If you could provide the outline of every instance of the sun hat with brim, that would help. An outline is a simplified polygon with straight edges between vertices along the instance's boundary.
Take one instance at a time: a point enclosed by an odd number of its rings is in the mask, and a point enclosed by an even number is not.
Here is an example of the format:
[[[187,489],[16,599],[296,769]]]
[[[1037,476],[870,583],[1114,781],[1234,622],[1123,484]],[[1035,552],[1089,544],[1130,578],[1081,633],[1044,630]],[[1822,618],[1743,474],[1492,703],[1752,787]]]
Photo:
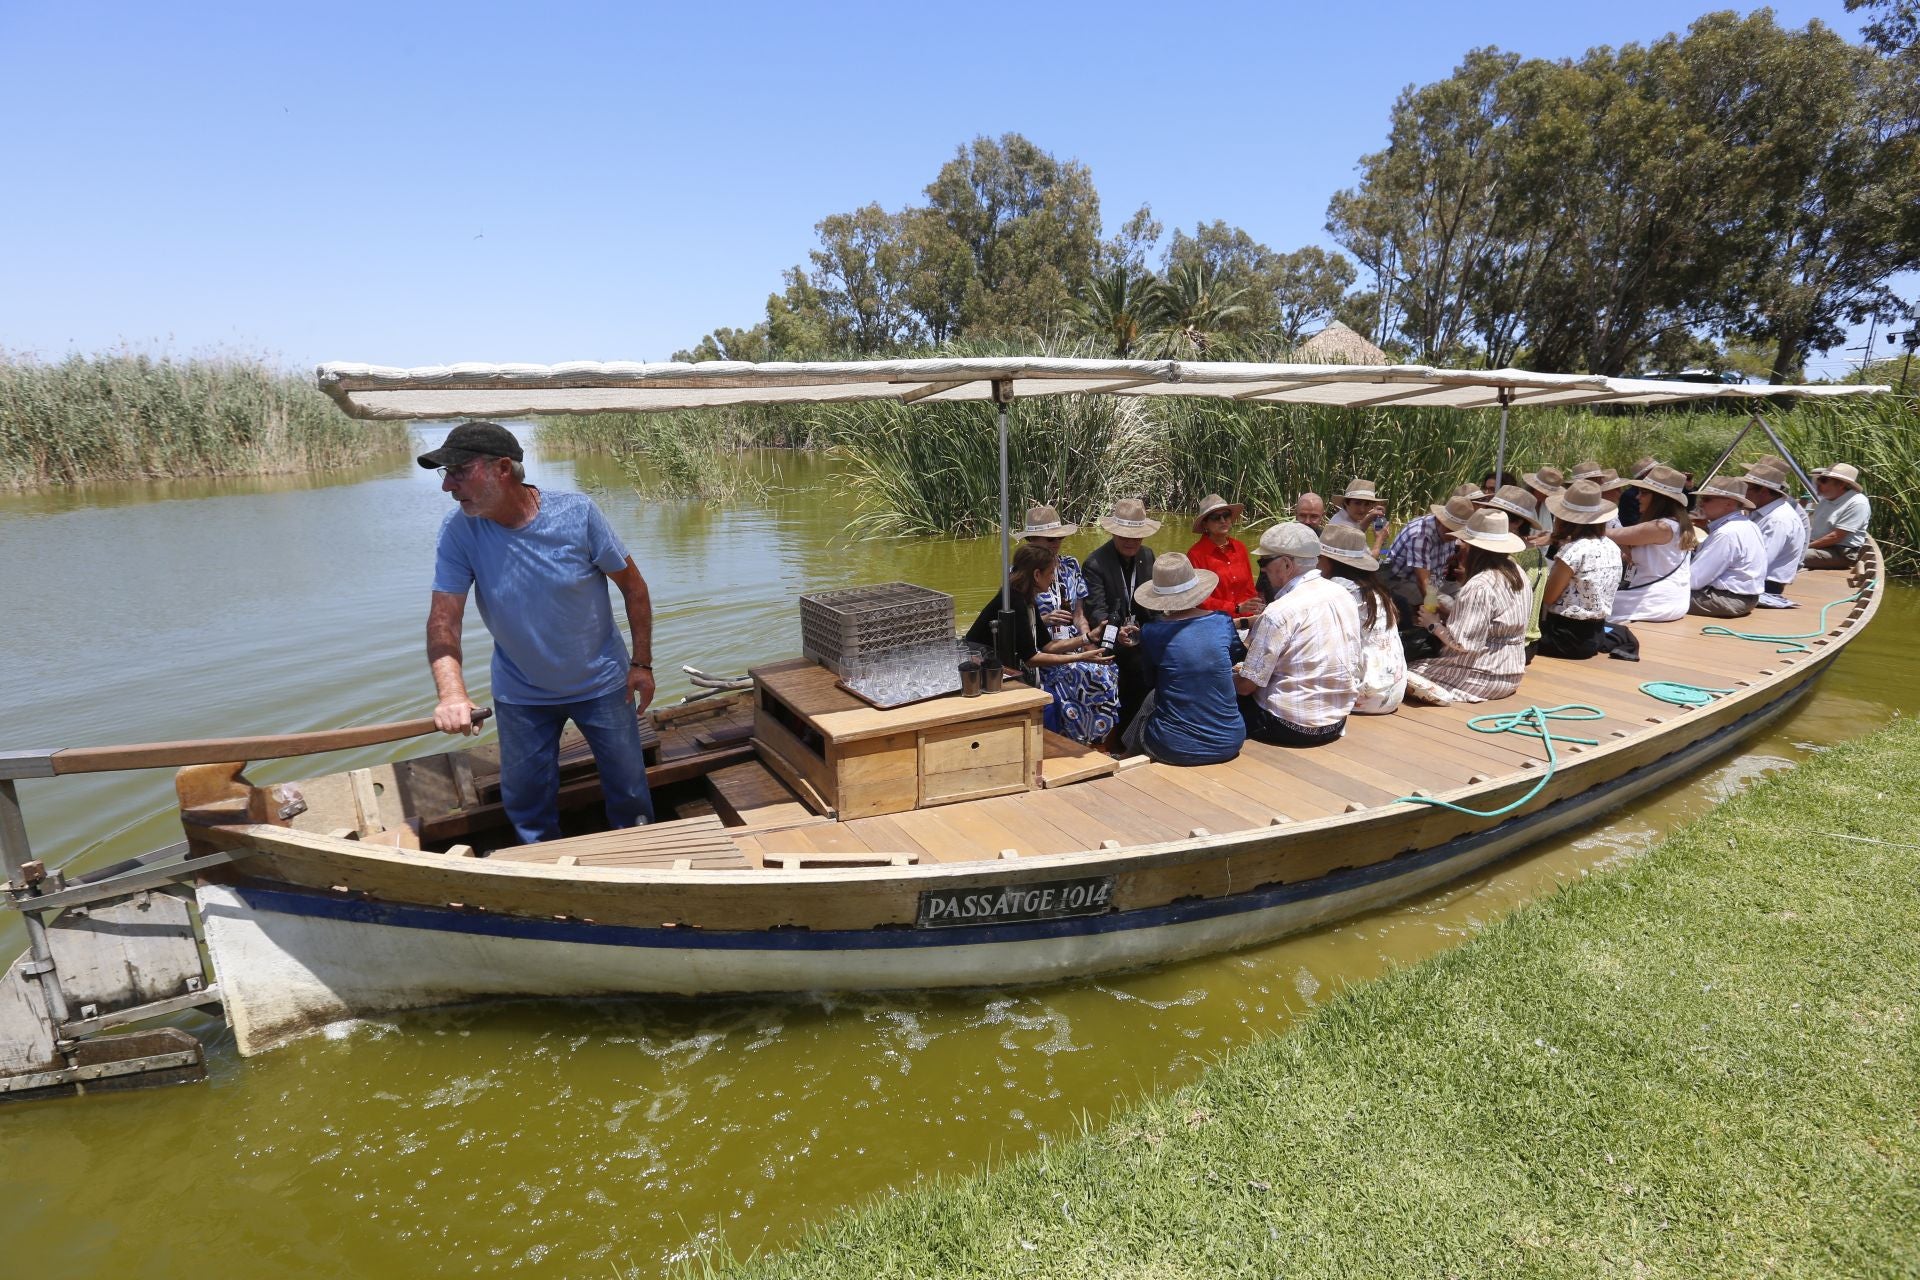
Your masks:
[[[1863,491],[1858,478],[1859,473],[1852,464],[1838,463],[1830,467],[1816,469],[1812,474],[1817,478],[1828,478],[1836,480],[1858,491]]]
[[[1685,504],[1687,500],[1684,475],[1675,469],[1657,463],[1646,475],[1629,481],[1631,485]]]
[[[1379,560],[1368,549],[1364,534],[1356,527],[1344,525],[1331,525],[1321,535],[1319,541],[1319,555],[1367,572],[1378,570]]]
[[[1737,478],[1716,476],[1711,478],[1697,488],[1694,495],[1696,500],[1709,497],[1719,497],[1733,500],[1743,509],[1751,510],[1754,505],[1745,495],[1744,488]]]
[[[1506,512],[1483,508],[1475,513],[1463,528],[1449,536],[1470,546],[1505,554],[1515,554],[1527,548],[1525,541],[1510,531]]]
[[[1633,463],[1629,476],[1634,479],[1644,478],[1654,467],[1661,465],[1658,460],[1649,455],[1644,455]]]
[[[1468,522],[1477,508],[1471,498],[1457,493],[1444,504],[1435,504],[1429,508],[1432,515],[1448,532],[1457,531]]]
[[[1625,487],[1628,481],[1611,468],[1606,468],[1599,477],[1594,478],[1594,483],[1603,491],[1620,489]]]
[[[1155,557],[1152,580],[1137,587],[1133,599],[1143,608],[1157,612],[1176,612],[1194,607],[1211,595],[1218,583],[1218,574],[1209,570],[1196,570],[1185,554],[1174,552]]]
[[[524,450],[513,434],[500,424],[488,421],[460,423],[450,431],[438,449],[417,456],[417,464],[428,469],[459,466],[482,457],[505,458],[518,462],[524,459]]]
[[[1739,482],[1751,487],[1761,487],[1783,496],[1789,492],[1789,484],[1784,470],[1764,463],[1756,463],[1748,467],[1747,473],[1737,478]]]
[[[1617,513],[1617,505],[1608,501],[1602,496],[1600,484],[1589,480],[1581,480],[1574,483],[1561,493],[1548,496],[1545,501],[1546,508],[1559,520],[1577,524],[1597,524],[1606,522]]]
[[[1585,479],[1595,479],[1602,475],[1606,469],[1596,461],[1585,461],[1577,464],[1570,478],[1569,483]]]
[[[1482,495],[1482,491],[1479,485],[1469,482],[1456,486],[1449,496],[1451,498],[1474,498]]]
[[[1541,524],[1538,507],[1529,491],[1519,486],[1507,485],[1499,488],[1494,495],[1473,500],[1474,504],[1484,509],[1494,509],[1518,518],[1536,526]]]
[[[1142,538],[1152,536],[1162,528],[1162,523],[1149,517],[1141,500],[1129,498],[1116,501],[1111,512],[1098,518],[1096,522],[1103,529],[1115,537]]]
[[[1543,465],[1534,472],[1522,474],[1521,480],[1529,488],[1543,496],[1563,489],[1567,483],[1565,475],[1557,468]]]
[[[1062,521],[1055,507],[1048,505],[1036,505],[1028,509],[1020,535],[1024,537],[1069,537],[1078,531],[1078,525]]]
[[[1342,502],[1355,501],[1380,501],[1373,482],[1367,479],[1355,478],[1349,481],[1346,491],[1337,496],[1337,500]]]
[[[1220,494],[1210,494],[1205,497],[1193,522],[1192,528],[1195,533],[1201,533],[1208,516],[1224,509],[1231,518],[1237,519],[1244,511],[1246,505],[1239,503],[1229,503]]]

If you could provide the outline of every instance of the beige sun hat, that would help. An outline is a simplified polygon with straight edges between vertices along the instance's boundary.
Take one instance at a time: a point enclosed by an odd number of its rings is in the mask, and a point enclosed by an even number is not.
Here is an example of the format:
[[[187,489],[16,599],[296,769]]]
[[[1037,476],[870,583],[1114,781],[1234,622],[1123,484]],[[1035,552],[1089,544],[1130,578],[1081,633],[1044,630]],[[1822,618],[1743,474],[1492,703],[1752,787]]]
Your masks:
[[[1319,555],[1367,572],[1378,570],[1379,561],[1368,549],[1365,536],[1358,528],[1346,525],[1330,525],[1319,537]]]
[[[1349,483],[1346,490],[1337,496],[1337,500],[1343,502],[1362,500],[1367,501],[1380,501],[1373,482],[1367,479],[1353,478]]]
[[[1134,599],[1142,608],[1162,613],[1179,611],[1194,607],[1211,595],[1218,583],[1218,574],[1209,570],[1196,570],[1186,554],[1175,552],[1158,555],[1154,560],[1152,580],[1137,587],[1134,592]]]
[[[1534,472],[1522,474],[1521,479],[1526,486],[1542,496],[1550,493],[1557,492],[1566,487],[1567,481],[1565,475],[1560,469],[1550,466],[1541,466]]]
[[[1783,496],[1789,492],[1790,487],[1784,467],[1776,466],[1763,460],[1750,465],[1745,474],[1737,478],[1739,482],[1749,486],[1761,487]]]
[[[1020,536],[1063,537],[1071,536],[1078,531],[1078,525],[1062,521],[1056,507],[1049,505],[1035,505],[1027,510],[1024,526],[1020,531]]]
[[[1815,469],[1812,474],[1817,478],[1830,478],[1841,482],[1857,491],[1863,491],[1857,470],[1853,465],[1845,463],[1837,463],[1830,467]]]
[[[1476,512],[1462,529],[1448,535],[1470,546],[1505,554],[1514,554],[1526,549],[1525,540],[1510,531],[1507,514],[1503,511],[1483,508]]]
[[[1686,477],[1676,469],[1657,463],[1647,474],[1629,481],[1631,485],[1672,499],[1684,505],[1688,500],[1685,488]]]
[[[1629,479],[1624,478],[1612,468],[1607,468],[1593,481],[1603,492],[1623,489],[1629,483]]]
[[[1449,498],[1466,498],[1471,499],[1482,495],[1482,491],[1479,485],[1471,482],[1466,482],[1456,486]]]
[[[1477,508],[1471,498],[1465,494],[1457,493],[1444,504],[1435,504],[1430,507],[1430,513],[1449,532],[1456,531],[1467,523]],[[1478,487],[1470,487],[1473,494],[1478,494]]]
[[[1150,537],[1162,528],[1162,523],[1149,517],[1142,501],[1135,498],[1124,498],[1116,501],[1111,512],[1098,518],[1096,523],[1109,534],[1119,537],[1134,538]]]
[[[1207,517],[1214,512],[1224,509],[1236,520],[1244,511],[1245,505],[1241,503],[1230,503],[1219,494],[1215,493],[1206,496],[1200,505],[1200,509],[1193,522],[1192,529],[1194,533],[1201,533]]]
[[[1632,479],[1642,479],[1655,467],[1661,465],[1652,455],[1643,455],[1633,463],[1629,474]]]
[[[1584,461],[1577,464],[1570,478],[1570,482],[1586,479],[1597,479],[1607,470],[1598,461]]]
[[[1741,508],[1751,510],[1755,504],[1745,496],[1744,487],[1737,478],[1716,476],[1711,478],[1697,488],[1695,492],[1695,498],[1720,497],[1735,501]]]
[[[1546,507],[1557,519],[1576,524],[1601,524],[1612,518],[1617,512],[1617,505],[1604,499],[1600,484],[1591,480],[1579,480],[1560,493],[1548,496],[1545,500]]]
[[[1484,509],[1494,509],[1523,520],[1534,526],[1541,525],[1538,507],[1531,493],[1521,486],[1506,485],[1499,488],[1494,495],[1473,500],[1474,504]]]

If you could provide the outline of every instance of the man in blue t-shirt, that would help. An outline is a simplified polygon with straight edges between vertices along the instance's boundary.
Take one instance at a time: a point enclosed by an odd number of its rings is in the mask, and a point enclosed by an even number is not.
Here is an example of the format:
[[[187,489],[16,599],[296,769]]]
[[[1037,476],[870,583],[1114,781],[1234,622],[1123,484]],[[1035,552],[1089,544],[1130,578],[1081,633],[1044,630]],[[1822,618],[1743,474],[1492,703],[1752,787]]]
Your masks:
[[[461,630],[469,589],[495,641],[492,674],[500,741],[502,805],[524,844],[558,838],[559,740],[567,719],[578,725],[596,759],[610,827],[627,828],[654,820],[637,720],[653,697],[650,596],[644,578],[596,505],[582,493],[546,493],[525,483],[522,446],[504,427],[487,421],[455,426],[440,449],[419,456],[419,465],[442,471],[442,488],[460,504],[440,532],[427,630],[428,657],[438,694],[435,723],[445,733],[472,734],[474,713],[462,672]],[[631,661],[614,622],[606,585],[610,580],[623,598],[635,649]]]

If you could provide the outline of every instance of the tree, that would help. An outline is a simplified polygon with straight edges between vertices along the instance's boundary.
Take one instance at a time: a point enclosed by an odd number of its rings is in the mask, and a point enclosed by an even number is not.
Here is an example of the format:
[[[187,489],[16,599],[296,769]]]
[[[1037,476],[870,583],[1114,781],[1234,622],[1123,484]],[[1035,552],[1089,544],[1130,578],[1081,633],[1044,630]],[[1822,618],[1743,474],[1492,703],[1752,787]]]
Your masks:
[[[1163,329],[1167,309],[1164,286],[1153,275],[1120,263],[1103,274],[1092,277],[1083,289],[1078,315],[1082,326],[1111,344],[1114,357],[1124,359],[1134,354],[1143,338]]]
[[[1247,313],[1243,288],[1226,285],[1203,263],[1173,268],[1164,289],[1164,310],[1159,328],[1148,335],[1144,345],[1157,354],[1173,358],[1206,358],[1225,336],[1242,327]]]
[[[1865,9],[1876,16],[1863,27],[1862,35],[1870,46],[1888,57],[1914,56],[1920,53],[1920,0],[1845,0],[1845,10],[1851,14]]]
[[[1163,224],[1153,217],[1150,205],[1144,204],[1124,222],[1112,238],[1100,245],[1099,269],[1109,271],[1116,267],[1123,267],[1135,273],[1145,273],[1148,256],[1158,244],[1164,232]]]
[[[862,354],[888,352],[913,342],[919,331],[917,318],[909,305],[909,267],[911,252],[906,242],[906,214],[888,214],[876,203],[847,214],[832,215],[815,225],[821,247],[809,253],[813,267],[809,280],[826,314],[832,339]]]
[[[716,360],[758,363],[773,359],[768,323],[763,321],[749,329],[719,328],[705,335],[692,351],[676,351],[672,357],[676,361],[698,362]]]
[[[1354,265],[1341,255],[1312,245],[1290,253],[1273,256],[1262,282],[1274,321],[1268,327],[1284,346],[1291,348],[1299,344],[1307,327],[1331,320],[1356,276]]]

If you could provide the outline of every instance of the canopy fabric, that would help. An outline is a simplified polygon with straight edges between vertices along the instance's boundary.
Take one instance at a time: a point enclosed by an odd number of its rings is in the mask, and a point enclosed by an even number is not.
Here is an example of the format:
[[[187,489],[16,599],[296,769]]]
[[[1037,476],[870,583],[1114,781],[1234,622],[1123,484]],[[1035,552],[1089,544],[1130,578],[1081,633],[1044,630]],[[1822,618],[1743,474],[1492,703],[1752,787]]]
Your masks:
[[[1011,382],[1014,399],[1073,394],[1209,397],[1259,403],[1302,403],[1361,408],[1383,405],[1481,409],[1507,402],[1516,406],[1603,403],[1642,405],[1687,401],[1841,397],[1888,392],[1886,386],[1773,386],[1678,382],[1535,373],[1519,370],[1452,370],[1413,365],[1350,365],[1106,360],[1012,357],[753,364],[738,362],[665,363],[465,364],[404,369],[332,361],[317,369],[318,385],[352,417],[367,419],[422,419],[666,411],[732,405],[890,400],[904,403],[990,401],[995,382]]]

